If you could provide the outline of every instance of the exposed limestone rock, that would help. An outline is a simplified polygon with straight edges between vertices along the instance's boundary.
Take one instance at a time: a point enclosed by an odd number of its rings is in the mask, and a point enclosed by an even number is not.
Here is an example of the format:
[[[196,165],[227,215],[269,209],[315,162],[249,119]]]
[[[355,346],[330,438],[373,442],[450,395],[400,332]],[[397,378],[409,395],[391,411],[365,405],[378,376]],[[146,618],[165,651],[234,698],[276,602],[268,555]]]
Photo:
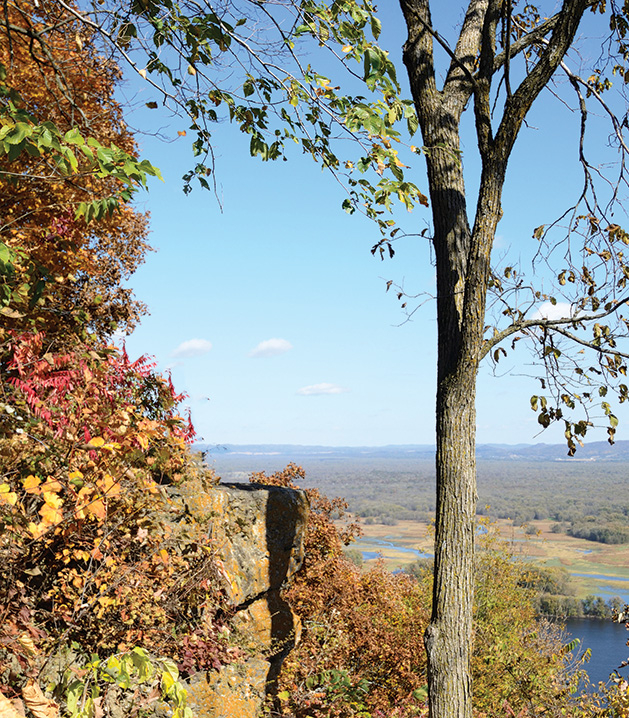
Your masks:
[[[300,568],[304,557],[303,545],[308,513],[308,501],[304,492],[285,488],[253,484],[224,484],[215,486],[209,493],[194,498],[195,509],[211,516],[211,538],[222,573],[228,601],[236,610],[231,626],[240,644],[253,657],[242,663],[225,666],[218,672],[200,675],[190,681],[188,692],[190,705],[198,718],[256,718],[279,670],[282,660],[298,641],[301,630],[300,622],[280,595],[282,584]]]
[[[225,666],[220,672],[212,672],[207,675],[201,674],[192,681],[187,689],[189,705],[192,707],[197,718],[254,718],[258,716],[266,697],[266,686],[271,664],[264,660],[252,658],[243,663]]]
[[[232,626],[239,636],[239,642],[245,649],[270,658],[284,654],[298,643],[301,633],[301,621],[292,611],[289,606],[281,597],[279,591],[273,591],[253,602],[237,613],[232,621]]]
[[[236,606],[256,598],[270,590],[279,589],[284,581],[295,573],[303,563],[303,542],[308,510],[308,503],[304,492],[278,487],[249,484],[223,484],[215,487],[209,494],[204,508],[213,518],[211,533],[214,545],[225,570],[226,586],[229,601]]]

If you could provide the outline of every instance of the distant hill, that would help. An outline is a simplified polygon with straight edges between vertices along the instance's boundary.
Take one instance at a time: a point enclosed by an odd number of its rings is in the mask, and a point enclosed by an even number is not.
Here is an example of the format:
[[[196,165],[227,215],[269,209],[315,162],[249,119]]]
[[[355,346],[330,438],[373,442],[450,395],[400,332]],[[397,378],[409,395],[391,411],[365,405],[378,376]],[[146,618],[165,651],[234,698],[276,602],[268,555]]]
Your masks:
[[[194,448],[199,451],[203,451],[215,459],[257,457],[255,458],[270,457],[298,462],[305,458],[320,460],[384,458],[433,460],[435,447],[430,445],[392,445],[376,447],[345,447],[311,446],[279,444],[257,445],[236,445],[230,444],[218,445],[198,444]],[[629,462],[629,441],[617,441],[614,445],[604,442],[586,443],[583,448],[579,448],[575,457],[568,457],[565,444],[521,444],[517,445],[485,444],[477,446],[477,458],[482,461],[538,461],[543,462],[554,461],[579,462],[589,461],[606,462]]]

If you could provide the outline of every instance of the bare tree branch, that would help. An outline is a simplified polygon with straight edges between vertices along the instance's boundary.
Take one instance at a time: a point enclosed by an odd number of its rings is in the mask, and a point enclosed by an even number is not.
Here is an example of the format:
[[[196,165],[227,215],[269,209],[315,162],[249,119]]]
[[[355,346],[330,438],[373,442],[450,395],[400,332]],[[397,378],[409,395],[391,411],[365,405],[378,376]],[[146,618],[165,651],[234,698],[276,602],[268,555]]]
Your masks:
[[[516,322],[503,330],[498,332],[492,337],[484,341],[481,353],[481,358],[485,357],[490,351],[508,337],[532,328],[551,329],[571,338],[578,343],[598,351],[604,351],[594,345],[571,334],[561,328],[567,326],[573,326],[578,323],[585,323],[605,318],[614,314],[624,305],[629,303],[629,296],[619,301],[610,309],[596,314],[574,317],[568,317],[556,319],[529,319]],[[613,352],[629,358],[629,356],[615,350]]]

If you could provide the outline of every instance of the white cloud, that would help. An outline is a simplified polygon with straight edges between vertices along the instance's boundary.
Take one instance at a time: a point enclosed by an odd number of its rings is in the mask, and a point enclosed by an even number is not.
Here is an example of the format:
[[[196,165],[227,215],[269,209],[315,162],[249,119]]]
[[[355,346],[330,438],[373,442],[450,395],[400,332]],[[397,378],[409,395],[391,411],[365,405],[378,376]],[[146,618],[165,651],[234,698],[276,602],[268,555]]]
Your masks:
[[[182,342],[171,354],[172,357],[183,358],[199,356],[206,354],[212,349],[212,343],[204,339],[197,339],[192,339]]]
[[[249,356],[255,358],[276,356],[287,352],[293,348],[291,344],[287,340],[278,338],[273,338],[260,342],[254,349],[249,352]]]
[[[343,387],[329,383],[322,383],[303,387],[296,392],[299,395],[305,396],[326,395],[339,394],[348,392],[349,390]]]
[[[558,302],[554,305],[550,302],[545,302],[537,309],[533,315],[532,319],[548,319],[552,320],[571,317],[573,313],[572,305],[565,302]]]

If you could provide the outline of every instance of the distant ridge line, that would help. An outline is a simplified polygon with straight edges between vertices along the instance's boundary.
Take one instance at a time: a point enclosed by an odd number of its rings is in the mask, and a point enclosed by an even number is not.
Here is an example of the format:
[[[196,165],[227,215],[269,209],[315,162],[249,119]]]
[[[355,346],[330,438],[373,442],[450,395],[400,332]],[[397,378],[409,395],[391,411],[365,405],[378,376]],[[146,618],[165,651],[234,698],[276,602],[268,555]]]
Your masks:
[[[408,459],[433,459],[435,450],[435,445],[338,446],[275,444],[197,444],[193,448],[217,459],[244,457],[281,457],[290,460],[305,458],[324,460],[329,459],[391,458]],[[477,444],[477,460],[548,461],[567,461],[572,462],[595,461],[605,461],[622,462],[629,461],[629,440],[621,440],[612,445],[604,441],[592,442],[579,448],[574,457],[567,457],[567,448],[565,444]]]

